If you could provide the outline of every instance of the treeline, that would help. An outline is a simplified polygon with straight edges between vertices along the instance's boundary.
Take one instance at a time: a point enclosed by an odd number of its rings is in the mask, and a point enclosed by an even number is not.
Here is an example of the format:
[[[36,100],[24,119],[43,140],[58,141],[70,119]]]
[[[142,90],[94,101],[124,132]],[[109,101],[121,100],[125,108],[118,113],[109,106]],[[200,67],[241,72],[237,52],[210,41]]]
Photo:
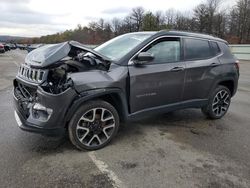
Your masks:
[[[99,44],[121,34],[129,32],[144,31],[156,31],[164,29],[182,30],[196,32],[207,33],[227,40],[231,43],[250,43],[250,0],[238,0],[236,4],[229,9],[223,9],[222,6],[223,1],[219,0],[208,0],[196,6],[189,14],[180,12],[173,9],[169,9],[164,12],[160,11],[155,12],[147,11],[142,7],[137,7],[131,10],[131,11],[124,19],[115,18],[110,21],[102,19],[96,22],[92,22],[85,26],[78,25],[76,29],[71,30],[67,30],[64,32],[51,35],[43,36],[39,38],[34,38],[22,42],[31,43],[56,43],[71,40],[75,40],[85,44]]]

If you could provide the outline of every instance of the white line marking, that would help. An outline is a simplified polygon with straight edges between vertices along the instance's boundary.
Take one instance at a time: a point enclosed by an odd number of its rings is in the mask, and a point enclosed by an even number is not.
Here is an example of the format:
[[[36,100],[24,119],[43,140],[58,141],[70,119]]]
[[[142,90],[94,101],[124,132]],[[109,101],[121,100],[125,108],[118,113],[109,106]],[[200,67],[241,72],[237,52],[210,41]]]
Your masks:
[[[14,64],[18,67],[19,67],[19,64],[13,59],[14,58],[9,55],[11,54],[7,54],[7,55]]]
[[[19,64],[14,60],[13,59],[13,64],[14,62],[16,66],[19,67]]]
[[[95,152],[93,151],[91,152],[89,152],[88,155],[97,167],[101,172],[107,174],[109,178],[113,181],[112,184],[115,188],[123,188],[125,187],[123,183],[117,176],[113,171],[108,169],[108,165],[104,162],[100,160],[97,159],[95,155]]]

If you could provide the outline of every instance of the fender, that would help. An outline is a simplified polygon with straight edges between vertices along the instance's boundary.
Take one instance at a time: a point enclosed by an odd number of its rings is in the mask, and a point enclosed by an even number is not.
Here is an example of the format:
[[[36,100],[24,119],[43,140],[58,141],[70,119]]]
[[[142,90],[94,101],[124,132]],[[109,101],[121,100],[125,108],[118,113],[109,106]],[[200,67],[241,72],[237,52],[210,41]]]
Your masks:
[[[226,76],[228,77],[224,77],[217,79],[216,80],[213,84],[210,90],[208,97],[209,97],[212,91],[214,91],[214,90],[220,82],[227,81],[232,81],[234,84],[233,88],[234,86],[234,88],[232,96],[235,94],[237,89],[238,83],[236,78],[232,76]]]
[[[120,118],[124,118],[126,120],[128,116],[128,105],[125,94],[123,93],[121,89],[117,88],[102,88],[100,89],[96,89],[85,91],[79,94],[79,97],[72,101],[72,102],[69,108],[66,113],[64,118],[65,122],[69,121],[80,106],[84,104],[86,101],[94,99],[109,94],[111,95],[114,94],[120,98],[117,100],[120,100],[122,104],[119,110],[123,117]]]

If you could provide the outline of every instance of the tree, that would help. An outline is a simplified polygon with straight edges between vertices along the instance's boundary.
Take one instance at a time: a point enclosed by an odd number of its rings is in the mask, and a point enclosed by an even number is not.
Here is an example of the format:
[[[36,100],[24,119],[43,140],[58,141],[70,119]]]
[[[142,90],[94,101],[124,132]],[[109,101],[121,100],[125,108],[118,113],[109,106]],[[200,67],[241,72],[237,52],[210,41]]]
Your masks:
[[[157,18],[156,17],[152,12],[148,12],[144,15],[143,20],[142,27],[144,31],[153,31],[158,30]]]
[[[174,28],[175,20],[175,13],[174,9],[168,9],[165,13],[165,17],[164,21],[165,19],[166,28],[173,29]]]
[[[142,30],[142,25],[144,13],[145,12],[143,8],[141,7],[135,7],[137,8],[133,8],[132,11],[131,16],[130,16],[133,21],[135,25],[135,30],[138,31]]]
[[[205,4],[201,4],[197,6],[194,10],[194,18],[196,25],[197,31],[200,32],[205,32],[207,31],[208,19],[208,15],[209,17],[207,7]]]
[[[208,28],[207,32],[211,34],[214,33],[213,29],[216,13],[217,13],[220,2],[220,0],[207,0],[207,5],[208,21]]]
[[[233,7],[230,13],[230,21],[229,25],[230,35],[236,35],[238,38],[238,43],[242,43],[247,42],[250,38],[250,0],[239,0],[236,5],[236,6]]]
[[[165,29],[166,27],[165,21],[165,17],[163,13],[161,11],[157,11],[155,14],[157,25],[157,30]]]
[[[229,10],[221,10],[220,5],[220,0],[206,0],[206,1],[196,6],[191,14],[176,11],[173,9],[169,9],[164,12],[158,11],[154,13],[145,11],[142,7],[134,7],[126,17],[122,18],[115,18],[110,21],[108,21],[102,18],[97,21],[90,22],[87,26],[77,25],[76,29],[67,30],[63,32],[22,41],[28,43],[55,43],[70,40],[75,40],[87,44],[99,44],[115,36],[129,32],[142,31],[155,31],[163,29],[170,29],[194,31],[211,34],[229,40],[229,42],[238,43],[250,43],[250,0],[237,0],[236,5]]]

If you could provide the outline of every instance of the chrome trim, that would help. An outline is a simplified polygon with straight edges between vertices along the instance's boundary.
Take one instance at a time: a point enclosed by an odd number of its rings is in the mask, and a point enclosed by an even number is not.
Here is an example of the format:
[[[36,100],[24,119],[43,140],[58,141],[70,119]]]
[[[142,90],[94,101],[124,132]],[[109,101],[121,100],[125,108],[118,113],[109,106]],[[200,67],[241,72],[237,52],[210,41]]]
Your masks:
[[[16,111],[14,111],[14,113],[15,119],[19,127],[23,126],[22,125],[22,123]]]
[[[45,76],[46,71],[44,70],[32,68],[27,65],[23,64],[21,64],[19,69],[18,72],[17,76],[25,80],[34,82],[38,84],[42,82],[45,78],[46,74]]]

